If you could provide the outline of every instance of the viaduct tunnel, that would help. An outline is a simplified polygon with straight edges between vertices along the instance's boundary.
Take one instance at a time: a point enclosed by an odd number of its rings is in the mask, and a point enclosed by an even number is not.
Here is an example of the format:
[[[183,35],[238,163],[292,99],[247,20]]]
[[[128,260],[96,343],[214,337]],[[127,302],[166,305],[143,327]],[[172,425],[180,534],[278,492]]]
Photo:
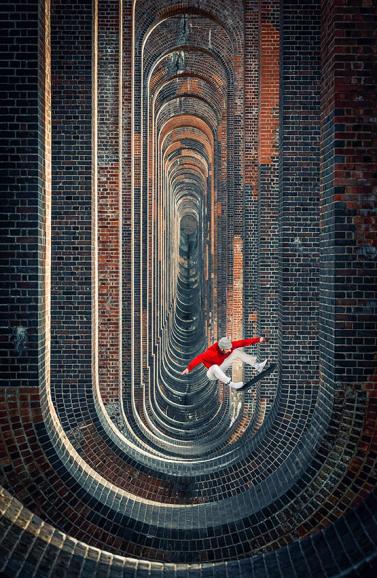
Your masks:
[[[1,172],[0,397],[0,576],[15,578],[301,578],[368,577],[376,571],[377,521],[376,470],[377,243],[376,226],[377,172],[377,4],[371,0],[3,0],[0,7],[2,58]],[[223,336],[242,337],[265,336],[269,341],[251,347],[253,355],[277,363],[277,370],[245,393],[208,380],[203,364],[183,376],[187,363]],[[236,363],[231,373],[237,381],[251,379],[253,369]]]

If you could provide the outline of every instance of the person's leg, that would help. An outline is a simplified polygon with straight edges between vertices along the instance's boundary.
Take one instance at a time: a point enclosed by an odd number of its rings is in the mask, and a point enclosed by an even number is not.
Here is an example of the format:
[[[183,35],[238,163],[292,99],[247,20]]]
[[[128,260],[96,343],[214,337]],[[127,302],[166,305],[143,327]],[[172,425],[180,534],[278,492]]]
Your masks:
[[[207,372],[207,376],[209,380],[214,380],[218,379],[223,383],[228,385],[232,388],[237,389],[241,388],[243,386],[243,382],[233,382],[230,377],[227,376],[224,372],[219,366],[215,364],[210,367]]]
[[[237,360],[241,360],[253,366],[256,364],[256,357],[247,354],[241,349],[235,349],[223,362],[219,367],[224,371],[230,367]]]
[[[209,380],[219,380],[223,383],[228,383],[230,379],[219,366],[215,364],[210,367],[207,372],[207,376]]]
[[[217,379],[217,378],[214,372],[214,366],[210,366],[212,367],[208,368],[207,373],[206,372],[207,378],[211,381],[213,381]]]
[[[245,363],[250,365],[258,371],[262,371],[268,361],[266,360],[258,364],[256,356],[248,354],[241,349],[238,348],[233,351],[224,361],[221,365],[220,368],[224,371],[230,367],[236,360],[240,360]]]

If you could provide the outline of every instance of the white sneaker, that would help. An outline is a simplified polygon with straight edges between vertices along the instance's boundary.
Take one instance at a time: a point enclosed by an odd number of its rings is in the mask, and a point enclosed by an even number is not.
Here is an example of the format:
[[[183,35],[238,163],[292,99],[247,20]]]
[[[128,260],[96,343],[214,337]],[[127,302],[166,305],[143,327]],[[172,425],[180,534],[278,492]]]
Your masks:
[[[230,381],[229,386],[230,387],[237,390],[243,387],[244,383],[242,382],[236,382]]]
[[[268,359],[265,359],[265,360],[259,363],[255,364],[254,368],[255,368],[258,373],[261,373],[264,369],[267,363]]]

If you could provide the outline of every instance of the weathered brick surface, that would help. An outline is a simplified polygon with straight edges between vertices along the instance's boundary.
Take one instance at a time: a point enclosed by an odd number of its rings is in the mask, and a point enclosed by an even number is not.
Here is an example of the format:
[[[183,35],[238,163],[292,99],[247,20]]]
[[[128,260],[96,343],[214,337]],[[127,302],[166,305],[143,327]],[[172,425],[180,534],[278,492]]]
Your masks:
[[[319,266],[319,171],[320,75],[320,7],[318,1],[305,2],[299,13],[296,2],[285,2],[283,9],[282,81],[283,93],[281,115],[282,125],[279,218],[280,242],[279,252],[280,270],[279,286],[280,384],[283,389],[291,391],[304,416],[308,417],[315,403],[319,378],[318,312]]]
[[[39,89],[43,89],[39,83],[38,64],[39,18],[37,2],[31,1],[23,2],[2,2],[0,15],[1,21],[1,123],[0,132],[1,176],[1,209],[0,270],[1,278],[0,301],[0,381],[1,385],[38,385],[38,301],[39,295],[38,274],[39,243],[41,230],[38,220],[38,213],[42,195],[41,178],[43,158],[43,144],[38,126],[39,119]]]
[[[98,120],[97,151],[98,237],[98,314],[99,318],[98,339],[98,378],[101,395],[104,402],[118,400],[121,383],[121,341],[119,336],[121,325],[121,284],[120,247],[122,220],[120,182],[120,112],[119,108],[120,82],[120,17],[119,2],[100,3],[98,9],[98,62],[97,109]]]
[[[245,79],[244,96],[244,129],[245,133],[244,174],[245,191],[244,196],[244,220],[246,231],[244,243],[245,254],[244,261],[244,335],[256,335],[258,331],[256,308],[257,304],[258,246],[258,193],[259,189],[258,172],[259,112],[260,75],[259,41],[260,28],[259,23],[260,17],[259,4],[258,0],[248,0],[245,4],[245,40],[244,50],[245,70],[244,75]],[[251,369],[244,369],[246,379],[251,376]]]
[[[129,306],[133,296],[133,288],[131,282],[131,261],[132,247],[131,243],[132,233],[131,210],[132,164],[132,143],[130,137],[123,137],[123,135],[130,135],[132,128],[132,50],[132,0],[124,0],[122,4],[122,13],[120,17],[122,22],[121,37],[122,47],[121,54],[122,74],[120,86],[122,104],[121,111],[122,133],[121,160],[122,204],[122,292],[122,315],[122,381],[125,388],[130,387],[132,371],[132,343],[131,336],[133,331],[131,323],[132,310]]]
[[[278,289],[279,267],[279,223],[278,219],[279,205],[279,138],[280,62],[281,58],[280,49],[280,2],[260,2],[259,26],[260,30],[259,51],[260,66],[259,95],[258,167],[258,207],[256,217],[257,224],[256,231],[256,252],[251,256],[257,260],[257,269],[254,281],[256,298],[254,307],[258,315],[257,322],[254,326],[257,334],[269,337],[269,347],[262,347],[261,357],[267,352],[270,360],[276,359],[278,346]],[[264,380],[262,392],[264,402],[269,408],[276,394],[277,374],[272,374],[268,379]]]
[[[52,250],[51,277],[51,373],[52,393],[64,425],[68,429],[83,419],[78,409],[81,399],[91,397],[92,383],[92,269],[91,260],[93,239],[92,234],[92,61],[92,1],[65,2],[57,0],[52,3],[51,23],[52,77]]]
[[[4,245],[1,293],[3,381],[0,390],[0,574],[7,576],[98,576],[255,577],[364,575],[373,568],[377,543],[376,470],[375,204],[376,8],[374,1],[309,1],[147,0],[52,1],[52,35],[49,39],[49,0],[1,5],[2,41],[11,56],[0,63],[6,72],[3,147],[6,139]],[[181,372],[187,361],[224,333],[241,333],[270,335],[270,345],[253,350],[279,360],[279,371],[246,396],[207,380],[204,368],[182,377]],[[52,201],[52,324],[51,389],[49,378],[49,206]],[[50,127],[52,131],[52,191],[49,180]],[[93,376],[97,366],[101,400],[97,398]],[[26,326],[28,342],[12,330]]]
[[[375,41],[372,37],[376,22],[376,8],[374,2],[367,2],[362,5],[330,2],[323,7],[322,30],[322,154],[323,162],[321,179],[322,193],[321,222],[322,235],[321,300],[321,316],[320,335],[323,360],[323,380],[333,388],[348,387],[355,395],[364,390],[369,397],[376,384],[376,335],[374,331],[377,313],[374,300],[376,283],[376,229],[375,206],[376,178],[376,90]]]

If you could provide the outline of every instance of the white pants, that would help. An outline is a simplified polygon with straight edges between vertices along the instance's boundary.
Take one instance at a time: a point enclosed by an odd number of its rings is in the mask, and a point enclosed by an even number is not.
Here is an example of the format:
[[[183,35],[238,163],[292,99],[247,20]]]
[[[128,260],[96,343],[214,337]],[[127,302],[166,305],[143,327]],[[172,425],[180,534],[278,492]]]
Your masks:
[[[243,362],[255,367],[257,360],[256,356],[250,355],[246,353],[241,349],[237,348],[226,358],[220,366],[215,364],[210,367],[207,372],[207,376],[209,380],[215,380],[217,379],[226,384],[228,383],[230,378],[224,372],[237,360],[242,360]]]

